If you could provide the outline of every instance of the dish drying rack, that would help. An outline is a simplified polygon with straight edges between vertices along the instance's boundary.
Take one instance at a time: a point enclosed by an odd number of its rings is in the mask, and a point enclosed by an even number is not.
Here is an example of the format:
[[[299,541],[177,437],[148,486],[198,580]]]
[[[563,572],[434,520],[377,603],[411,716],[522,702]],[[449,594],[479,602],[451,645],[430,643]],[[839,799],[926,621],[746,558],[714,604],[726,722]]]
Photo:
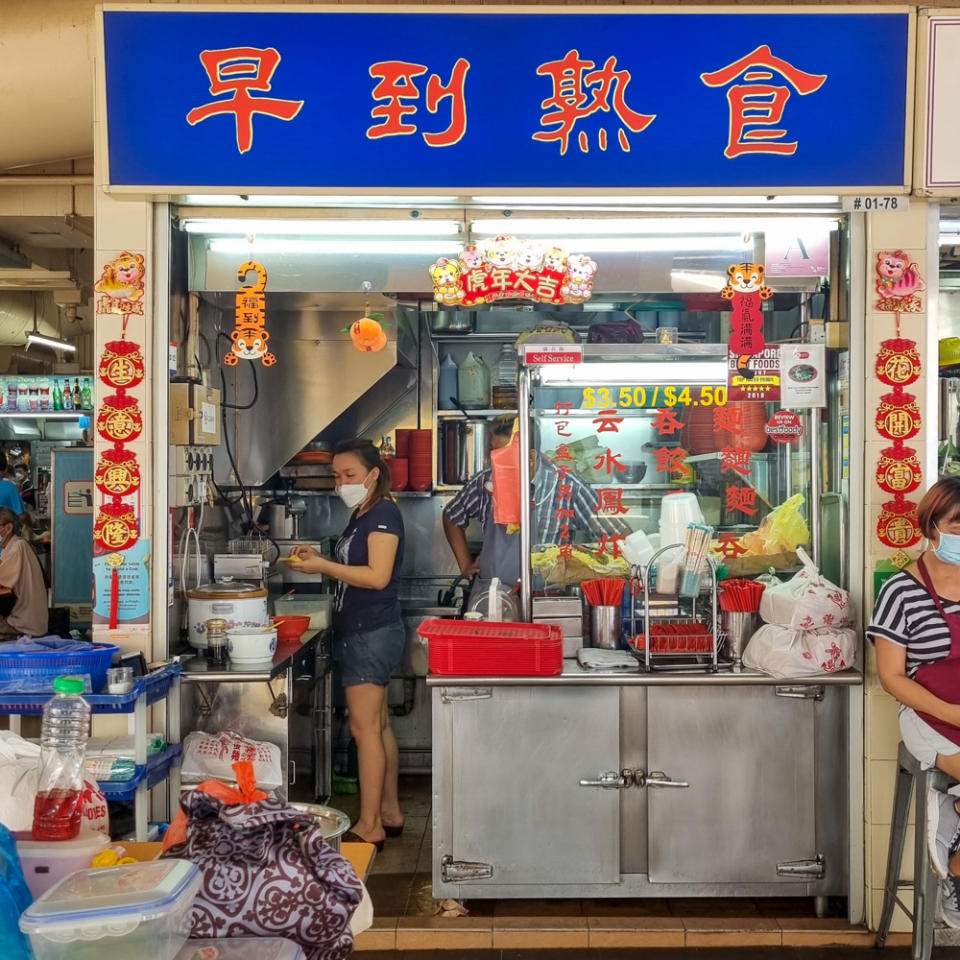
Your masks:
[[[719,661],[719,649],[722,641],[718,608],[718,589],[715,562],[707,556],[704,572],[708,574],[709,590],[704,591],[702,585],[697,595],[690,597],[680,595],[680,575],[676,590],[669,594],[658,594],[660,600],[652,601],[650,580],[651,572],[657,568],[657,561],[673,552],[677,552],[677,562],[682,566],[686,551],[685,545],[679,543],[661,547],[646,564],[631,567],[629,614],[626,619],[629,630],[628,647],[646,671],[695,672],[714,672],[730,664]],[[646,639],[642,648],[635,645],[636,638],[642,633]],[[655,632],[656,627],[670,628]],[[658,613],[653,604],[662,609]]]

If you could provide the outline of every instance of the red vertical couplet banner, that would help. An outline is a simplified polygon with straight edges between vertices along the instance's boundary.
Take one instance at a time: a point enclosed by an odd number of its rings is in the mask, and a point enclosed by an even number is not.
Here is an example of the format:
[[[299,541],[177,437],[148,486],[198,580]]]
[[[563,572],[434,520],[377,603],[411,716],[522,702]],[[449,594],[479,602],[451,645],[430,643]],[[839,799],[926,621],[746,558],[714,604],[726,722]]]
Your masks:
[[[876,467],[875,480],[880,489],[893,495],[893,499],[883,503],[877,521],[876,534],[881,543],[897,550],[894,561],[903,566],[911,559],[902,550],[916,544],[922,536],[917,515],[917,503],[905,496],[922,485],[922,471],[915,449],[904,444],[919,433],[922,425],[921,412],[915,395],[904,390],[919,379],[922,369],[917,342],[901,337],[901,313],[916,313],[922,310],[922,294],[925,284],[915,263],[901,250],[879,252],[876,257],[876,310],[896,314],[896,336],[881,342],[875,364],[875,374],[878,380],[893,389],[881,396],[875,416],[875,430],[893,444],[883,449]]]
[[[144,418],[137,399],[126,392],[143,382],[146,374],[146,363],[140,345],[126,338],[130,316],[144,316],[145,285],[145,256],[126,251],[104,266],[101,276],[93,288],[98,295],[96,311],[98,315],[122,317],[121,338],[107,342],[98,362],[98,376],[101,382],[115,391],[103,399],[96,415],[96,428],[100,437],[113,445],[100,453],[95,470],[96,485],[103,498],[95,519],[93,531],[95,551],[108,554],[107,562],[111,568],[110,582],[109,629],[117,629],[119,616],[119,568],[124,562],[123,553],[135,544],[140,536],[140,520],[134,506],[124,500],[126,496],[134,495],[140,490],[141,474],[136,455],[124,445],[139,439],[144,427]]]

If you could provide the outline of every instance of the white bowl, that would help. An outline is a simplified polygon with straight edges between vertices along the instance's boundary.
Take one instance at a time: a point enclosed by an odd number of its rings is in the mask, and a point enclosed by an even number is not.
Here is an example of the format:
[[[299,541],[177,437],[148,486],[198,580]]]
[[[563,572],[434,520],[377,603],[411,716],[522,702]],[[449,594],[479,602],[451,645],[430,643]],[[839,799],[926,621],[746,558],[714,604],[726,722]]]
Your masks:
[[[245,628],[236,630],[227,630],[227,648],[231,661],[238,663],[261,663],[271,660],[277,648],[277,632],[275,628],[266,629]]]

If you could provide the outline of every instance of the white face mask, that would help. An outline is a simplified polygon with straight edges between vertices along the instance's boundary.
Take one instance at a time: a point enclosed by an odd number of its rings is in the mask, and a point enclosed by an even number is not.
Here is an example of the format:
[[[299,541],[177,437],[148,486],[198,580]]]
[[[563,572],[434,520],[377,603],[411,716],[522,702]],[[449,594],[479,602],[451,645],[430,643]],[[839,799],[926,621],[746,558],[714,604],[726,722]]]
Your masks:
[[[336,491],[348,509],[355,509],[364,503],[370,492],[367,487],[365,482],[353,484],[345,484],[338,487]]]

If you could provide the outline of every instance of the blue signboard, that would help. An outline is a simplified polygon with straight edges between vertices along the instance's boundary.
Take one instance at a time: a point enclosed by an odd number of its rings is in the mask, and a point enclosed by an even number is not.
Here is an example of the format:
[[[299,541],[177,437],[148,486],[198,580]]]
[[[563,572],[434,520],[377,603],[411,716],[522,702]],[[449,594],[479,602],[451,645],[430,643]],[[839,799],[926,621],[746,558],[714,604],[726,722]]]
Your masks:
[[[905,183],[909,19],[907,13],[514,13],[262,12],[193,12],[180,9],[174,12],[106,10],[103,15],[110,184],[159,187],[469,189],[894,187]]]

